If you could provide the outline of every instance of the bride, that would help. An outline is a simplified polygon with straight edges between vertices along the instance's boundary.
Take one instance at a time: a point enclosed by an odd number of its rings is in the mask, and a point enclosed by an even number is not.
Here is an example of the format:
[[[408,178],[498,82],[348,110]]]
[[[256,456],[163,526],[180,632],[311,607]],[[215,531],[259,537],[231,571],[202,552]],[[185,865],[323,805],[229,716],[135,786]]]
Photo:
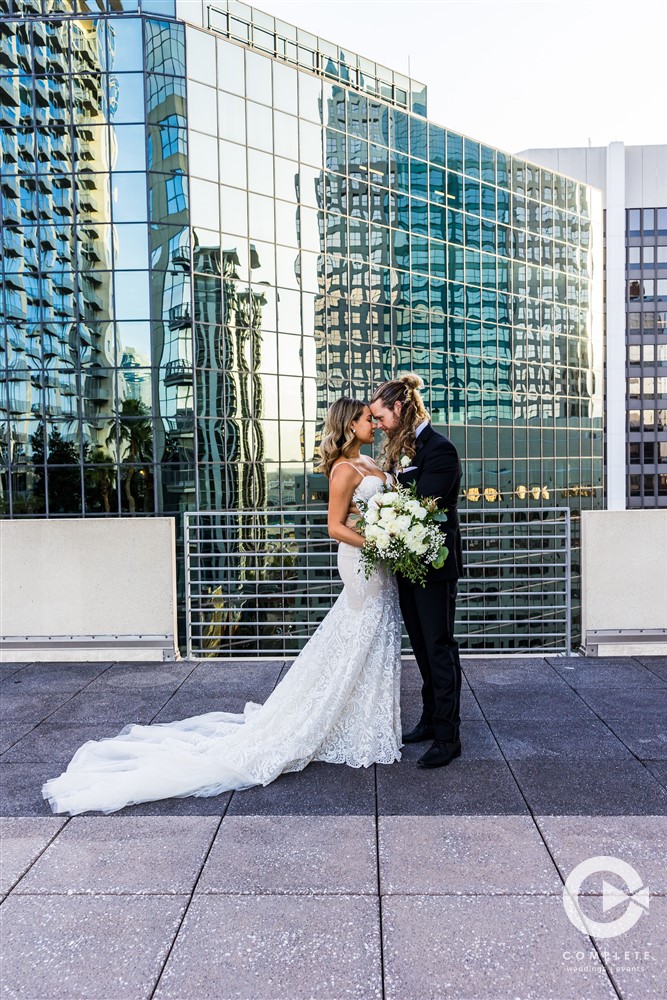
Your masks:
[[[341,397],[328,410],[321,448],[321,469],[329,478],[328,534],[339,542],[338,569],[345,589],[264,704],[247,701],[243,713],[214,712],[173,722],[149,725],[129,724],[115,737],[85,743],[78,749],[64,773],[44,783],[42,793],[54,813],[75,815],[92,810],[110,813],[129,805],[172,797],[204,797],[270,783],[283,773],[301,770],[314,760],[360,767],[401,760],[400,689],[400,614],[396,578],[381,569],[366,580],[358,557],[364,538],[353,527],[360,513],[355,501],[369,498],[391,480],[372,460],[360,454],[360,448],[373,442],[374,428],[370,407],[354,399]]]

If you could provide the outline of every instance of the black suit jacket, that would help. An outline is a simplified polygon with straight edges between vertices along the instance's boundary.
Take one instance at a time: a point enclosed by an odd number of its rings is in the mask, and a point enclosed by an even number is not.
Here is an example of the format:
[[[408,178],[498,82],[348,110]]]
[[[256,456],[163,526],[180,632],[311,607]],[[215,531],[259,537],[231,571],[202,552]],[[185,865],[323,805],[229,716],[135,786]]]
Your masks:
[[[429,423],[416,438],[416,453],[413,460],[414,470],[398,473],[398,480],[403,485],[409,485],[412,481],[416,482],[416,492],[419,497],[438,496],[438,506],[448,510],[447,522],[442,527],[449,554],[442,569],[429,568],[427,581],[456,580],[463,574],[462,546],[457,505],[460,492],[462,469],[458,453],[450,439],[434,430]]]

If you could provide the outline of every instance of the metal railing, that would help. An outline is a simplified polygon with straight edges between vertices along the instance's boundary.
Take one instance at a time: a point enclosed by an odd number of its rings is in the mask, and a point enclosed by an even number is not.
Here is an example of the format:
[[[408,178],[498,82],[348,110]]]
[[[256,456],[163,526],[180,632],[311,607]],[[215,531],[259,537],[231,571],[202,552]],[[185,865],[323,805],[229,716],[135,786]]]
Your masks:
[[[336,567],[337,544],[328,537],[325,508],[300,508],[185,513],[187,657],[296,656],[343,589]],[[466,575],[459,581],[456,635],[462,649],[471,653],[532,652],[570,653],[572,629],[570,509],[563,507],[460,509]]]

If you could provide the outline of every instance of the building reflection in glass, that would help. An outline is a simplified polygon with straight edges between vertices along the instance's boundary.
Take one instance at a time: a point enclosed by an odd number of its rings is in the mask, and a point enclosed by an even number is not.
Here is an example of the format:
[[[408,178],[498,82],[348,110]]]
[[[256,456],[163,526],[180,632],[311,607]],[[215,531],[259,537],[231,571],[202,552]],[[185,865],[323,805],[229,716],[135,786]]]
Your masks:
[[[265,37],[250,8],[212,11],[210,32],[177,22],[167,2],[160,18],[133,13],[130,1],[79,17],[61,0],[45,13],[0,1],[7,13],[0,23],[2,316],[3,393],[0,399],[0,505],[8,516],[179,513],[185,510],[258,510],[256,526],[275,586],[285,587],[296,567],[270,567],[271,532],[291,533],[296,545],[307,520],[271,521],[271,511],[324,506],[328,482],[312,470],[325,409],[343,392],[366,397],[376,383],[409,368],[424,377],[433,422],[454,440],[465,461],[465,503],[498,510],[519,505],[532,518],[545,506],[591,507],[602,504],[601,207],[590,188],[427,121],[424,86],[301,32],[264,18],[275,29]],[[470,549],[471,577],[478,581],[483,614],[484,569]],[[260,579],[248,562],[239,579],[250,588]]]

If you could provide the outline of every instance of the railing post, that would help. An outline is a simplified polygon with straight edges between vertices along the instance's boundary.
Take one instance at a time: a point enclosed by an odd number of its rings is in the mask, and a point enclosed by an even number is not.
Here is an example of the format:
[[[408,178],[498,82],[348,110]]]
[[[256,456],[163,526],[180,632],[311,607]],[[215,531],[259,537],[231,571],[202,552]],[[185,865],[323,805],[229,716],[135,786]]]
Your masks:
[[[184,542],[185,564],[185,609],[186,631],[186,658],[190,659],[192,654],[191,649],[192,645],[191,640],[191,567],[190,559],[189,530],[189,512],[184,512]]]
[[[572,655],[572,607],[571,552],[571,511],[569,507],[565,509],[565,535],[566,557],[565,561],[566,609],[566,616],[565,641],[566,645],[565,654],[568,657]]]

